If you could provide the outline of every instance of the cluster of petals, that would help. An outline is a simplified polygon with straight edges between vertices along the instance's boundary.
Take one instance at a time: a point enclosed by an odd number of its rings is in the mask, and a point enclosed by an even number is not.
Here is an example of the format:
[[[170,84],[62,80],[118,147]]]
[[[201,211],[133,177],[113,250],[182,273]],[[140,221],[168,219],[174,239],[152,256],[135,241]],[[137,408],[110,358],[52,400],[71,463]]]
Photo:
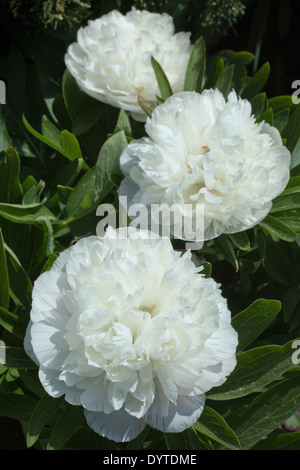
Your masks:
[[[132,116],[139,121],[145,121],[146,117],[139,104],[139,99],[151,108],[155,106],[156,96],[160,94],[151,62],[151,56],[159,62],[166,74],[174,92],[183,90],[185,72],[190,56],[192,48],[190,40],[190,33],[184,32],[175,33],[173,19],[167,14],[151,13],[145,10],[140,11],[133,8],[125,15],[115,10],[95,20],[90,20],[87,26],[80,28],[77,34],[77,41],[70,45],[65,56],[65,62],[68,69],[77,82],[81,89],[91,96],[100,101],[131,112]]]
[[[231,315],[218,284],[211,278],[206,278],[191,260],[191,252],[180,253],[174,250],[169,239],[152,239],[149,232],[128,231],[132,236],[120,237],[118,231],[110,228],[103,238],[92,236],[82,239],[61,253],[50,270],[41,274],[34,284],[31,317],[25,339],[25,350],[39,367],[39,378],[46,391],[53,397],[65,396],[66,402],[84,407],[86,419],[89,426],[101,435],[116,441],[127,441],[136,437],[147,425],[164,432],[180,432],[194,424],[203,410],[206,392],[213,387],[221,385],[236,366],[237,335],[231,324]]]
[[[120,167],[125,177],[120,186],[119,195],[127,198],[127,205],[144,204],[151,215],[151,206],[163,204],[170,208],[174,205],[181,214],[185,217],[187,207],[191,207],[189,224],[194,228],[197,207],[203,207],[204,217],[202,233],[204,240],[212,239],[223,233],[235,233],[251,228],[265,218],[272,206],[272,200],[283,191],[289,179],[290,153],[284,145],[277,129],[264,122],[257,123],[249,101],[239,98],[233,90],[226,99],[218,89],[206,89],[202,93],[190,92],[181,92],[173,95],[154,109],[151,118],[147,118],[145,126],[147,136],[129,143],[121,156]],[[142,227],[147,227],[148,219]],[[197,235],[196,227],[192,232]]]

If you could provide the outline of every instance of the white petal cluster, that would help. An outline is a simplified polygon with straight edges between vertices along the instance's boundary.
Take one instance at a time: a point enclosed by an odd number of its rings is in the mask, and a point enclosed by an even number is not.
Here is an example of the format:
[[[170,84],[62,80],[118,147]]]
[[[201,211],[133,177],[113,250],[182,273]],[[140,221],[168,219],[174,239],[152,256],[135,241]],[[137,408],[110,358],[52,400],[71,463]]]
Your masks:
[[[278,130],[264,122],[256,123],[249,101],[238,98],[234,90],[229,94],[227,102],[219,90],[204,90],[201,94],[194,92],[183,92],[175,94],[154,109],[151,118],[147,119],[145,127],[148,136],[130,143],[120,158],[120,165],[125,178],[122,182],[119,192],[120,196],[126,196],[128,205],[140,203],[146,205],[150,214],[152,205],[157,204],[178,205],[183,215],[186,204],[192,206],[191,223],[195,224],[195,212],[197,205],[204,205],[204,240],[212,239],[223,233],[233,233],[248,229],[260,222],[270,211],[273,199],[283,191],[289,178],[290,153],[283,144]]]
[[[81,88],[89,95],[105,103],[130,111],[137,120],[145,121],[146,117],[138,102],[139,96],[146,105],[153,107],[159,92],[154,72],[151,65],[151,55],[159,62],[166,74],[174,92],[182,91],[185,72],[192,48],[190,40],[190,33],[183,32],[175,33],[173,18],[166,14],[151,13],[145,10],[141,11],[133,9],[124,16],[119,11],[115,10],[95,20],[90,20],[87,26],[79,29],[77,36],[77,42],[70,45],[65,58],[66,66]]]
[[[93,236],[82,239],[59,256],[50,271],[41,274],[34,284],[31,317],[25,340],[25,349],[39,366],[39,377],[46,391],[53,397],[64,396],[69,403],[84,406],[88,425],[98,433],[116,441],[126,441],[135,438],[147,424],[161,431],[179,432],[194,424],[201,414],[204,404],[205,392],[223,383],[236,365],[237,334],[231,325],[231,318],[226,301],[222,296],[219,287],[213,279],[204,277],[191,261],[191,252],[182,255],[174,250],[169,239],[151,239],[148,232],[136,232],[139,236],[122,239],[115,236],[119,232],[109,229],[103,239]]]

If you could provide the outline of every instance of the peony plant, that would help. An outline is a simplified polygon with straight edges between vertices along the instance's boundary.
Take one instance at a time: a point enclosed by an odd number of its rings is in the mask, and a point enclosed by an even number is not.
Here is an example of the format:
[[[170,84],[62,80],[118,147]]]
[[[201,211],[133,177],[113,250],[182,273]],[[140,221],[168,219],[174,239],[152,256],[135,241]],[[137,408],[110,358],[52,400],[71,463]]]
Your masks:
[[[300,319],[299,314],[299,243],[300,109],[290,96],[267,97],[264,90],[270,71],[268,62],[252,75],[249,67],[255,56],[245,51],[220,50],[212,56],[201,37],[192,44],[189,32],[175,32],[172,16],[133,9],[125,14],[114,10],[82,27],[66,50],[61,81],[51,80],[43,107],[22,115],[22,130],[27,139],[25,146],[10,128],[20,96],[8,96],[7,108],[0,108],[0,419],[10,437],[11,422],[17,422],[23,445],[37,449],[103,449],[113,456],[115,451],[185,451],[232,449],[250,450],[299,447],[298,432],[286,432],[295,426],[300,405],[299,356]],[[152,204],[178,205],[179,213],[185,204],[204,207],[204,244],[187,250],[185,241],[171,233],[165,238],[132,223],[132,211],[124,212],[119,202],[127,198],[126,208],[150,208]],[[16,74],[8,61],[9,76],[22,84],[22,74]],[[15,87],[36,93],[34,85]],[[99,224],[107,229],[102,237],[96,232]],[[42,117],[39,127],[35,116]]]

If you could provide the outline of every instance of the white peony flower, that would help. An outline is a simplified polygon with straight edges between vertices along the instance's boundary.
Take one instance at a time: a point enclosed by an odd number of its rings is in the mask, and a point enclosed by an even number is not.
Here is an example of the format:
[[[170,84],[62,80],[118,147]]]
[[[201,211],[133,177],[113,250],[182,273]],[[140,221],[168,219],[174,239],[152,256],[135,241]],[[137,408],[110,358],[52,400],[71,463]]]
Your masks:
[[[169,239],[150,239],[149,232],[134,232],[139,236],[113,239],[120,232],[109,229],[103,239],[93,236],[82,239],[60,254],[50,271],[43,273],[34,283],[31,317],[24,344],[27,352],[39,366],[39,377],[46,391],[53,397],[64,396],[69,403],[84,406],[88,425],[101,435],[116,441],[126,441],[135,438],[147,424],[159,430],[167,432],[179,432],[194,424],[203,410],[205,393],[213,387],[221,385],[236,365],[237,334],[231,325],[231,315],[215,281],[202,275],[192,262],[190,251],[182,255],[174,250]]]
[[[233,233],[248,229],[260,222],[270,211],[273,199],[283,191],[289,179],[290,153],[283,144],[278,130],[264,122],[256,123],[248,101],[238,98],[234,90],[230,93],[227,102],[219,90],[204,90],[201,94],[194,92],[182,92],[172,96],[154,110],[151,118],[147,119],[145,127],[148,137],[131,142],[120,157],[120,166],[125,177],[120,186],[119,195],[127,198],[127,206],[138,203],[146,205],[151,214],[151,204],[166,204],[169,208],[174,204],[180,206],[179,210],[183,215],[186,204],[191,206],[190,223],[195,224],[195,213],[197,205],[204,207],[204,240],[212,239],[223,233]]]
[[[145,121],[146,117],[138,102],[138,97],[150,107],[154,107],[156,95],[160,95],[154,72],[151,65],[151,55],[159,62],[166,74],[174,93],[183,90],[184,76],[191,52],[190,33],[182,32],[174,34],[174,26],[172,18],[166,14],[151,13],[145,10],[140,11],[133,8],[125,16],[115,10],[95,20],[89,22],[87,26],[79,29],[77,36],[77,42],[70,45],[65,56],[65,62],[68,69],[82,89],[89,95],[100,101],[131,112],[135,119]]]

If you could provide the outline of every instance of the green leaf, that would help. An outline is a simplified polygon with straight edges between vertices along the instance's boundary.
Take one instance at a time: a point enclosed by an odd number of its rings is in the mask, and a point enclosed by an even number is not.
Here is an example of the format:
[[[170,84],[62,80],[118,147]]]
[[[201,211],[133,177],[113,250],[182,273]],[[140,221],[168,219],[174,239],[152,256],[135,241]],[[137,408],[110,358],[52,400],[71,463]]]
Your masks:
[[[300,230],[300,209],[292,209],[287,211],[277,212],[273,213],[273,216],[278,220],[293,230],[299,232]]]
[[[41,129],[42,127],[42,135],[48,140],[46,141],[52,142],[54,146],[61,147],[61,143],[60,132],[58,128],[50,121],[46,115],[43,115],[42,118]]]
[[[161,95],[161,98],[164,100],[171,96],[173,93],[172,89],[168,80],[168,79],[159,63],[158,63],[154,57],[151,57],[151,62],[156,78]]]
[[[297,233],[293,231],[290,227],[281,221],[272,216],[268,215],[263,221],[259,223],[259,226],[267,230],[271,233],[279,238],[284,240],[288,242],[292,242],[298,239]]]
[[[264,346],[256,348],[237,354],[237,364],[234,370],[227,379],[225,383],[219,387],[213,389],[207,395],[208,399],[219,400],[230,400],[242,397],[257,391],[274,381],[290,368],[292,364],[291,358],[292,348],[292,341],[283,346],[274,345],[268,346]]]
[[[13,147],[9,147],[6,153],[1,151],[0,156],[0,201],[3,203],[16,203],[21,202],[23,194],[22,188],[19,181],[20,165],[20,161],[19,157],[17,153]]]
[[[263,88],[269,76],[270,72],[270,66],[268,62],[263,65],[251,79],[245,88],[242,93],[242,98],[245,99],[250,100],[254,98]]]
[[[252,112],[255,116],[257,120],[258,121],[259,121],[266,108],[267,99],[266,97],[266,93],[262,93],[258,94],[251,99]]]
[[[234,233],[229,235],[230,240],[232,241],[235,246],[241,250],[246,251],[248,251],[250,248],[250,242],[248,236],[246,232],[237,232],[239,233]]]
[[[79,143],[76,137],[71,133],[67,130],[63,130],[61,133],[61,140],[63,149],[66,154],[70,160],[74,160],[82,158],[82,155]]]
[[[122,175],[119,164],[120,157],[123,151],[127,146],[127,142],[126,137],[124,131],[120,131],[109,138],[104,144],[101,149],[97,160],[96,167],[96,188],[103,199],[109,192],[113,188],[113,184],[110,180],[110,176],[115,174],[118,175]]]
[[[202,268],[203,266],[203,271],[202,269],[201,274],[204,274],[206,278],[207,277],[211,277],[212,269],[212,264],[206,261],[202,263],[201,264]]]
[[[81,217],[89,213],[95,209],[100,201],[99,193],[96,188],[95,182],[96,180],[96,167],[93,167],[83,176],[70,194],[66,206],[66,217],[72,219],[76,219]]]
[[[241,52],[234,53],[234,55],[229,59],[229,63],[232,64],[237,64],[248,65],[253,61],[255,57],[252,53],[245,51],[239,51]]]
[[[249,449],[267,436],[300,408],[300,377],[285,380],[271,387],[266,391],[262,393],[253,401],[251,405],[240,410],[230,417],[230,423],[239,439],[243,450]]]
[[[151,117],[153,110],[141,101],[140,97],[138,97],[138,102],[141,108],[147,116],[151,118]]]
[[[9,279],[7,265],[6,256],[4,246],[4,242],[1,227],[0,230],[0,305],[4,307],[5,309],[9,307]]]
[[[63,448],[68,441],[75,433],[78,430],[85,420],[82,406],[74,406],[66,403],[65,409],[56,423],[51,434],[47,449],[52,450],[58,450]]]
[[[0,325],[8,331],[17,337],[23,340],[28,322],[23,318],[17,315],[10,312],[3,307],[0,307]]]
[[[207,76],[205,84],[205,88],[207,89],[214,88],[216,87],[216,83],[219,78],[223,73],[225,67],[224,62],[222,58],[215,57],[208,63],[207,70]]]
[[[210,438],[228,448],[234,450],[239,449],[240,446],[239,441],[234,432],[228,425],[222,416],[213,409],[207,406],[206,405],[199,419],[193,426],[193,428]]]
[[[86,132],[92,128],[97,122],[100,118],[102,113],[102,109],[98,101],[87,106],[80,110],[79,114],[75,118],[72,124],[72,134],[78,137],[80,135]]]
[[[57,410],[64,398],[65,397],[54,398],[47,394],[49,393],[45,393],[42,397],[34,410],[29,422],[27,433],[26,442],[28,447],[31,447],[37,440],[40,434],[44,427],[47,423],[53,416]]]
[[[296,108],[291,115],[291,116],[288,123],[282,132],[282,138],[287,139],[287,143],[286,145],[290,152],[294,152],[293,151],[297,144],[300,137],[300,108],[298,105]]]
[[[62,84],[62,93],[65,106],[72,123],[88,105],[91,101],[84,92],[80,89],[75,80],[67,69],[66,69],[63,75]]]
[[[120,131],[124,131],[124,132],[127,137],[131,137],[132,135],[132,131],[129,117],[127,113],[122,109],[121,109],[119,114],[116,126],[114,130],[114,134],[120,132]]]
[[[281,303],[276,300],[256,299],[249,307],[233,317],[232,320],[232,326],[237,331],[239,344],[237,350],[239,351],[244,349],[256,339],[270,324],[277,316],[281,309]]]
[[[225,68],[224,72],[219,77],[216,82],[215,87],[217,89],[223,94],[226,99],[227,97],[229,92],[231,91],[232,87],[232,82],[234,70],[235,65],[228,66],[230,67]]]
[[[251,450],[300,450],[300,432],[290,432],[274,436],[271,436],[258,442]]]
[[[164,433],[165,440],[166,444],[168,450],[183,450],[188,448],[188,443],[185,432],[181,432],[179,433]]]
[[[258,122],[264,121],[265,122],[272,126],[273,124],[273,112],[272,108],[269,108],[264,111],[264,112],[260,117],[258,120]]]
[[[294,192],[290,193],[283,193],[279,196],[273,200],[272,207],[270,211],[270,213],[280,212],[284,211],[284,212],[292,209],[296,209],[300,208],[300,191],[295,189],[294,188]]]
[[[184,85],[184,91],[192,91],[201,92],[202,88],[203,80],[205,72],[206,58],[206,46],[203,37],[200,37],[194,44],[188,64],[185,76]]]
[[[0,415],[6,416],[13,419],[23,422],[29,421],[37,402],[36,403],[36,399],[26,395],[22,395],[17,393],[9,393],[4,391],[0,389]]]
[[[32,284],[28,276],[14,252],[6,245],[5,246],[7,257],[7,265],[10,283],[10,294],[17,306],[23,306],[29,309],[31,305],[31,300]]]
[[[48,146],[50,147],[71,161],[81,157],[81,153],[79,145],[76,137],[72,135],[69,131],[65,130],[61,132],[62,145],[58,145],[47,138],[34,129],[29,123],[23,114],[23,122],[28,131],[38,139]],[[87,164],[84,161],[82,167],[86,169],[88,168]]]
[[[57,220],[53,213],[46,207],[45,208],[44,203],[38,203],[25,205],[17,204],[10,204],[0,203],[0,215],[9,220],[16,223],[27,224],[38,224],[42,222],[46,218],[54,222]]]
[[[11,140],[9,135],[5,124],[5,120],[2,114],[2,110],[0,105],[0,151],[6,151],[8,147],[9,147],[12,145]]]
[[[24,369],[36,369],[38,368],[36,364],[32,361],[26,353],[23,348],[17,347],[6,346],[6,365],[11,368]]]
[[[289,122],[290,110],[289,108],[285,108],[276,113],[273,112],[273,126],[274,126],[278,129],[281,134]]]
[[[268,99],[268,107],[270,107],[273,109],[274,113],[284,109],[287,108],[292,109],[296,108],[292,101],[292,96],[284,95],[282,96],[275,97]]]
[[[235,269],[238,272],[239,268],[238,260],[228,236],[223,234],[213,240],[218,250],[224,257]]]

